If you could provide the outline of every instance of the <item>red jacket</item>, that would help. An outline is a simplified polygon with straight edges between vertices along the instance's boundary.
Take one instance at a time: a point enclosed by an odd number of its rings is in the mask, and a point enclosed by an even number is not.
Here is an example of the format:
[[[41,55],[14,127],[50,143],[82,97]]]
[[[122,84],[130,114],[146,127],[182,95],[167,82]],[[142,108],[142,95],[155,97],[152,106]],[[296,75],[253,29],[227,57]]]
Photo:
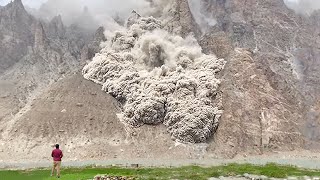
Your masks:
[[[51,156],[52,156],[54,161],[61,161],[61,159],[63,156],[63,154],[61,150],[59,149],[54,149],[52,152]]]

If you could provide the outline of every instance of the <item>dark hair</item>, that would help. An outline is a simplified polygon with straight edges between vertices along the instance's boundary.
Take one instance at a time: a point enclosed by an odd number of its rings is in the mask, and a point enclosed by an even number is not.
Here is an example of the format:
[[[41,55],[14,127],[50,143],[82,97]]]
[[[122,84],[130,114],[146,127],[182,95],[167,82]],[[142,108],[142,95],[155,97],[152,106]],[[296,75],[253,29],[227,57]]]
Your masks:
[[[57,144],[55,145],[56,149],[59,149],[59,144]]]

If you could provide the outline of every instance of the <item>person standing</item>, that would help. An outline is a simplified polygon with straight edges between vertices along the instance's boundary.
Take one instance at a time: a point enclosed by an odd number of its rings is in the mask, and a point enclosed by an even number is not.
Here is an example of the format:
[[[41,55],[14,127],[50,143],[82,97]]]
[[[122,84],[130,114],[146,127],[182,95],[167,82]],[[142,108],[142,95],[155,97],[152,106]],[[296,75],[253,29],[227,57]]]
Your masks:
[[[54,171],[56,168],[56,173],[58,178],[60,178],[60,174],[61,160],[63,156],[63,154],[61,150],[59,148],[59,144],[57,144],[56,143],[55,148],[52,152],[51,156],[53,157],[53,166],[51,174],[51,176],[54,176]]]

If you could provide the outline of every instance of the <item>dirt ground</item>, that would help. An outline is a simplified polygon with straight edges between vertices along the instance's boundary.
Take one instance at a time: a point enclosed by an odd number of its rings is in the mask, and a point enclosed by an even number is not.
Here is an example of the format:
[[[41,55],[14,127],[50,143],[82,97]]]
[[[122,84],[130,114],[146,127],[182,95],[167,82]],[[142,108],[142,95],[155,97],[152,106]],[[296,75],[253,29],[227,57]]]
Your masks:
[[[69,156],[62,160],[62,167],[80,167],[96,165],[97,166],[111,166],[130,167],[137,164],[142,167],[178,167],[192,165],[205,166],[203,167],[217,166],[232,163],[239,163],[237,164],[247,163],[259,165],[264,165],[267,163],[275,163],[281,165],[293,165],[301,168],[316,169],[320,169],[320,155],[318,154],[307,152],[308,151],[303,152],[288,152],[276,154],[269,154],[256,156],[244,157],[243,156],[232,159],[217,159],[211,158],[191,159],[155,158],[147,158],[125,159],[117,158],[94,160],[85,159],[77,160],[69,160]],[[13,161],[6,162],[0,161],[0,169],[29,169],[43,167],[50,167],[53,163],[49,160],[29,160],[25,161],[19,161],[11,162]]]

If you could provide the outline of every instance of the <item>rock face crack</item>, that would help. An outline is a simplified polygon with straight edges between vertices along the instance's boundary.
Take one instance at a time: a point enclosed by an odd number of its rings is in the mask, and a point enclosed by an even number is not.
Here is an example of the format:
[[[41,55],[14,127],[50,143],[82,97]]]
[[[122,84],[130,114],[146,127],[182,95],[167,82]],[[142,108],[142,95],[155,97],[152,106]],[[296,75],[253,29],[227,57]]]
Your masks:
[[[173,140],[184,142],[196,143],[205,142],[213,135],[217,127],[222,111],[216,105],[218,100],[216,96],[220,82],[215,76],[224,68],[225,62],[223,59],[218,59],[213,55],[207,55],[203,54],[201,49],[194,37],[190,36],[183,38],[179,36],[171,34],[163,29],[162,22],[151,17],[147,18],[139,17],[134,11],[132,16],[129,20],[126,31],[116,32],[100,53],[96,55],[90,63],[84,67],[83,74],[86,79],[91,80],[102,85],[102,89],[123,103],[122,121],[134,127],[136,127],[146,124],[153,125],[162,124],[166,125]]]

